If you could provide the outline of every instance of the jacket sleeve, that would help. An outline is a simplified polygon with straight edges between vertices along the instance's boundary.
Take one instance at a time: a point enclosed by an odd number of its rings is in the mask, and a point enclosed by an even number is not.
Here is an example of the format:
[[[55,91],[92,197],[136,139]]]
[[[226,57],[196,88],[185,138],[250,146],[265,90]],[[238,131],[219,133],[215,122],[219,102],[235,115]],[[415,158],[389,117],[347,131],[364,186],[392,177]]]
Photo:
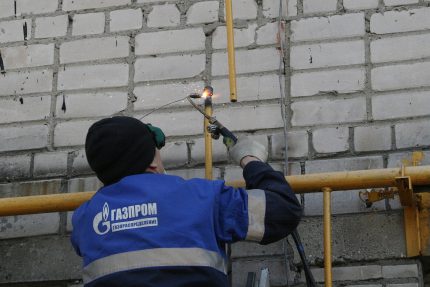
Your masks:
[[[268,244],[279,240],[285,237],[295,230],[298,225],[302,215],[302,209],[295,195],[292,191],[284,176],[281,172],[273,170],[269,165],[258,161],[252,161],[245,166],[243,173],[246,182],[246,186],[248,193],[248,212],[249,224],[247,238],[256,241],[260,242],[260,244]],[[257,231],[260,228],[259,235],[253,238],[249,233],[253,231],[253,223]],[[264,227],[259,227],[264,223]]]

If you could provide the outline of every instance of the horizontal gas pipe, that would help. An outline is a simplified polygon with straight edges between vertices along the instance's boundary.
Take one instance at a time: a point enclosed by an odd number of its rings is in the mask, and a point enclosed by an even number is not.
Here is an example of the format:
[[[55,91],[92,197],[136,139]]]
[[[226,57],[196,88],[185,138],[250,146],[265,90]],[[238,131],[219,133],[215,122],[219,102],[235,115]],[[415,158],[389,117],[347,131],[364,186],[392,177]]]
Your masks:
[[[321,192],[321,188],[329,186],[333,191],[340,190],[347,190],[373,188],[392,187],[396,186],[395,182],[395,178],[401,175],[400,169],[392,168],[388,169],[381,169],[339,172],[286,176],[286,178],[295,193],[300,193]],[[30,214],[54,212],[69,211],[76,209],[79,205],[88,200],[93,196],[94,192],[78,192],[76,193],[66,193],[47,195],[6,198],[0,199],[0,216],[4,216]],[[413,186],[430,185],[430,165],[426,166],[405,167],[405,175],[411,177]],[[227,182],[226,185],[237,187],[244,187],[244,181],[237,181]]]

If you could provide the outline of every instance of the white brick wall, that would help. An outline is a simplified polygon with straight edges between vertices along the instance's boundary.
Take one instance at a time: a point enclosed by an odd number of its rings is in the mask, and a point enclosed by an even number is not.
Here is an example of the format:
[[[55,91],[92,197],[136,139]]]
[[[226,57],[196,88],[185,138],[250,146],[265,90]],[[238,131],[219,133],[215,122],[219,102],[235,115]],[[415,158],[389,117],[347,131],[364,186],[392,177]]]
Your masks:
[[[167,142],[165,146],[160,150],[161,158],[163,162],[165,168],[181,167],[186,165],[188,162],[188,150],[186,142],[182,141],[177,141],[179,142]]]
[[[316,13],[329,12],[336,11],[337,7],[337,0],[304,0],[303,3],[303,7],[304,13]]]
[[[32,149],[42,148],[47,146],[48,128],[46,125],[40,125],[22,126],[15,126],[2,128],[0,131],[0,152],[7,151],[14,151]]]
[[[199,138],[197,139],[189,140],[191,148],[191,163],[204,163],[205,157],[205,143],[204,138]],[[228,157],[226,148],[222,141],[222,137],[218,140],[212,140],[212,148],[213,162],[227,161]]]
[[[383,161],[382,156],[372,156],[368,157],[364,157],[344,158],[334,159],[314,160],[306,162],[306,173],[314,173],[331,172],[344,171],[363,170],[383,168]]]
[[[396,141],[397,148],[403,148],[424,146],[428,146],[430,141],[430,127],[429,120],[421,120],[423,121],[399,123],[395,125],[395,129]]]
[[[61,15],[59,16],[50,17],[36,18],[36,23],[35,38],[45,38],[65,36],[67,32],[68,20],[68,15]]]
[[[3,0],[1,1],[0,2],[0,18],[9,17],[14,15],[14,1],[12,0]]]
[[[354,145],[356,151],[362,151],[385,150],[391,150],[391,126],[368,126],[366,127],[358,127],[354,128]]]
[[[406,92],[385,94],[372,97],[372,112],[374,120],[379,120],[399,118],[405,118],[409,117],[430,115],[430,112],[428,108],[430,105],[430,91],[423,91],[421,92]]]
[[[396,6],[401,5],[414,4],[419,2],[419,0],[384,0],[384,4],[387,6]]]
[[[243,47],[251,45],[255,42],[255,33],[257,26],[256,24],[250,24],[245,28],[234,29],[234,43],[235,47]],[[215,49],[227,49],[227,35],[225,26],[218,26],[213,34],[212,43],[212,47]]]
[[[5,179],[22,178],[26,178],[30,176],[30,169],[31,155],[19,155],[15,156],[0,156],[0,169],[1,179]]]
[[[136,55],[151,55],[174,52],[197,51],[205,49],[205,36],[202,28],[193,28],[191,29],[175,30],[147,33],[143,33],[136,36],[136,49],[135,51]]]
[[[140,29],[143,24],[143,15],[141,9],[126,9],[124,10],[119,10],[110,12],[110,31],[113,32],[127,30],[136,29]]]
[[[430,29],[430,7],[426,8],[412,9],[405,11],[389,11],[382,14],[372,14],[370,21],[370,28],[372,33],[381,34],[401,32],[416,31]]]
[[[34,159],[34,177],[45,177],[58,176],[65,175],[67,171],[67,164],[68,152],[50,152],[48,153],[39,153],[35,154]]]
[[[257,15],[257,5],[256,1],[252,0],[234,0],[236,1],[232,1],[232,9],[233,19],[236,20],[241,20],[256,19]],[[224,8],[224,15],[226,13]]]
[[[349,150],[349,129],[346,127],[337,127],[333,128],[321,128],[313,131],[312,138],[313,146],[316,152],[321,153],[328,153],[343,152]]]
[[[271,18],[275,18],[279,17],[279,1],[275,0],[263,0],[263,16]],[[283,1],[283,7],[282,16],[296,16],[297,14],[297,0],[286,0],[288,1]],[[284,3],[287,2],[286,4]]]
[[[97,38],[72,41],[63,43],[60,47],[60,63],[69,63],[85,61],[127,57],[129,53],[129,43],[128,45],[129,38],[125,36],[118,36],[114,37]]]
[[[54,62],[54,44],[37,44],[35,45],[8,47],[0,49],[4,64],[6,70],[20,68],[41,66],[48,65],[52,65]]]
[[[75,14],[73,17],[73,24],[72,35],[76,36],[81,35],[87,35],[100,34],[104,32],[105,28],[105,14],[101,12],[97,13]]]
[[[218,20],[219,6],[219,2],[217,1],[204,1],[206,2],[201,2],[195,3],[188,9],[187,14],[187,24],[193,24],[210,23],[214,22]]]
[[[287,133],[288,147],[287,155],[290,159],[290,157],[306,157],[308,154],[308,135],[306,131],[291,131]],[[285,140],[284,133],[277,133],[272,135],[271,139],[272,143],[272,159],[284,159],[285,155]]]
[[[51,101],[51,97],[44,95],[45,96],[26,97],[22,97],[21,100],[19,98],[15,98],[9,99],[10,98],[2,99],[0,97],[0,123],[22,122],[26,121],[37,120],[43,120],[49,116]]]
[[[102,8],[111,6],[115,6],[126,5],[131,3],[131,0],[94,0],[90,1],[86,0],[64,0],[63,2],[63,6],[62,6],[64,11],[78,10],[94,8]]]
[[[54,147],[70,146],[74,146],[83,145],[85,142],[86,135],[90,126],[91,126],[94,121],[84,120],[80,120],[82,121],[78,121],[62,122],[57,124],[54,131]]]
[[[180,13],[176,6],[171,4],[166,4],[164,5],[158,5],[153,7],[153,9],[148,16],[147,25],[149,27],[171,27],[178,26],[180,22]]]
[[[30,39],[30,37],[32,29],[31,20],[27,19],[22,19],[24,20],[14,20],[10,21],[0,22],[0,43],[12,42],[19,41],[24,41],[24,33],[23,31],[25,24],[27,28],[27,38],[25,39]]]
[[[5,95],[12,95],[33,93],[48,92],[52,90],[52,70],[43,69],[41,70],[37,70],[14,72],[8,72],[1,76],[0,77],[0,96]]]
[[[379,0],[359,0],[361,1],[353,0],[343,0],[343,4],[344,8],[349,10],[360,9],[370,9],[377,8],[379,3]]]
[[[17,216],[4,217],[5,221],[0,221],[0,228],[2,231],[0,235],[0,239],[4,239],[13,238],[34,236],[48,234],[53,234],[58,232],[60,223],[60,217],[59,213],[50,213],[48,214],[41,214],[27,215],[16,217]]]
[[[82,150],[75,151],[72,166],[72,174],[76,175],[77,174],[82,174],[93,173],[93,172],[89,166],[84,149],[80,149]],[[97,190],[95,189],[90,189],[82,188],[78,190],[88,191]],[[75,189],[71,189],[70,184],[69,187],[69,192],[73,192],[78,191]]]
[[[58,89],[61,90],[81,89],[88,88],[109,87],[126,86],[128,82],[128,64],[105,64],[103,65],[72,66],[66,66],[60,70],[58,78]]]
[[[58,0],[42,0],[38,1],[28,0],[17,0],[16,3],[17,15],[26,14],[34,14],[47,13],[54,12],[57,10],[58,6]]]
[[[257,33],[256,43],[259,45],[275,44],[279,41],[279,37],[278,33],[279,27],[278,22],[274,22],[272,23],[268,23],[258,28],[257,29],[256,33]],[[281,32],[282,34],[282,29]]]

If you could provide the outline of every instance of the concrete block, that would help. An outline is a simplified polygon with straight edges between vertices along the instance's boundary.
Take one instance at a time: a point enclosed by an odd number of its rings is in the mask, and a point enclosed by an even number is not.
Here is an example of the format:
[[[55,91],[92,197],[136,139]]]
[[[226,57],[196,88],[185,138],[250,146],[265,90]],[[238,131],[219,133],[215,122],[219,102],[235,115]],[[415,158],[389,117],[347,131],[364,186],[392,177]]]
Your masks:
[[[30,19],[23,19],[21,20],[16,20],[6,21],[0,22],[0,43],[6,43],[8,42],[23,41],[31,38],[31,29],[32,25]],[[27,34],[23,33],[27,30]]]
[[[274,74],[267,74],[269,75],[253,76],[242,76],[236,78],[237,88],[237,92],[240,101],[251,101],[258,100],[275,99],[280,98],[279,76]],[[214,89],[215,96],[213,100],[214,103],[226,103],[230,102],[229,93],[230,95],[230,90],[229,79],[218,79],[216,80],[212,80],[211,85]]]
[[[74,66],[65,66],[64,69],[60,69],[58,77],[58,89],[61,90],[84,89],[85,88],[112,87],[127,86],[128,82],[128,74],[129,68],[128,64],[120,64],[104,64],[96,65]]]
[[[81,149],[74,152],[73,154],[72,173],[74,175],[79,174],[83,174],[94,173],[91,169],[88,163],[87,158],[85,153],[85,149]]]
[[[387,6],[396,6],[403,5],[414,4],[419,2],[419,0],[384,0],[384,5]]]
[[[334,267],[332,275],[333,281],[354,281],[374,279],[378,279],[382,278],[381,273],[381,266],[377,265],[365,265],[363,266],[354,266],[338,267]],[[311,269],[314,275],[317,282],[324,282],[324,268],[319,268],[317,269]]]
[[[149,58],[137,59],[135,65],[135,75],[134,80],[135,82],[157,80],[176,79],[189,78],[197,76],[205,70],[205,66],[206,58],[204,54],[197,55],[187,55],[171,56],[156,58]]]
[[[425,7],[427,8],[412,9],[397,11],[388,11],[382,14],[377,13],[372,15],[370,21],[370,28],[372,33],[380,34],[393,33],[413,31],[425,30],[430,28],[430,7]]]
[[[365,126],[363,127],[354,127],[354,145],[356,151],[363,151],[386,150],[391,150],[391,126]]]
[[[69,63],[85,61],[102,60],[107,59],[128,57],[129,53],[129,37],[123,36],[114,36],[116,37],[97,38],[78,40],[64,43],[60,45],[60,63]]]
[[[16,15],[28,14],[32,14],[51,13],[56,11],[58,7],[58,0],[46,0],[36,1],[38,2],[31,0],[17,0],[16,3]]]
[[[108,116],[126,109],[127,105],[127,92],[96,92],[92,93],[66,94],[57,96],[56,109],[56,118],[70,118],[89,117]],[[103,102],[103,106],[99,104]]]
[[[303,10],[305,14],[313,13],[317,13],[332,12],[337,10],[337,0],[304,0],[303,3]]]
[[[394,61],[408,60],[424,58],[430,57],[430,50],[425,48],[430,46],[430,34],[424,34],[422,35],[415,35],[398,37],[388,38],[379,39],[371,42],[371,61],[374,63],[378,63]]]
[[[166,4],[164,5],[158,5],[154,6],[147,19],[147,27],[174,27],[180,25],[180,13],[176,6],[172,4]]]
[[[409,91],[407,92],[393,93],[374,96],[372,98],[372,109],[373,119],[377,120],[412,117],[428,115],[430,114],[428,107],[430,106],[430,91],[422,91],[415,92]],[[391,108],[387,109],[388,105]]]
[[[46,177],[66,175],[67,171],[67,166],[68,152],[50,152],[48,153],[39,153],[35,154],[34,159],[34,169],[33,174],[37,177]]]
[[[190,169],[170,170],[167,171],[167,174],[173,175],[181,177],[185,179],[200,178],[205,178],[205,169],[203,168],[197,169],[199,168],[192,168]],[[219,169],[217,168],[213,168],[213,178],[214,180],[222,178],[221,177],[221,173]]]
[[[51,100],[51,96],[41,96],[37,97],[23,97],[11,99],[0,99],[0,123],[22,122],[26,121],[37,120],[43,120],[49,116]]]
[[[371,156],[367,157],[363,157],[345,158],[334,159],[314,160],[306,162],[306,173],[314,173],[333,172],[344,171],[363,170],[383,168],[383,163],[382,156]]]
[[[293,111],[292,124],[294,126],[305,126],[325,124],[338,124],[348,122],[358,122],[366,120],[366,103],[365,98],[357,97],[358,98],[344,99],[320,99],[312,101],[294,102],[291,107]]]
[[[408,278],[412,277],[415,278],[419,277],[418,266],[415,264],[409,264],[407,265],[398,265],[382,266],[382,272],[383,278]]]
[[[308,154],[308,135],[306,131],[291,131],[287,133],[288,149],[287,153],[288,157],[306,157]],[[283,132],[272,135],[272,159],[283,159],[285,155],[285,140]]]
[[[343,0],[343,4],[344,8],[348,10],[365,9],[374,9],[378,7],[379,1],[377,0],[363,0],[359,1],[355,0]]]
[[[216,22],[218,20],[219,12],[219,1],[205,1],[203,2],[198,2],[191,5],[187,12],[186,17],[187,17],[186,24],[204,24]]]
[[[165,168],[180,167],[185,166],[188,162],[188,150],[187,145],[185,141],[178,141],[174,142],[167,142],[165,146],[160,150],[161,157]]]
[[[257,45],[262,45],[275,44],[279,42],[279,35],[278,30],[279,32],[279,27],[278,22],[271,22],[273,23],[268,23],[256,29],[256,41]]]
[[[285,263],[285,259],[282,255],[281,257],[274,257],[267,259],[263,259],[259,258],[236,261],[234,261],[232,265],[233,275],[232,279],[233,283],[232,286],[243,286],[247,281],[247,276],[248,272],[257,272],[256,282],[259,282],[260,271],[265,268],[269,268],[270,275],[269,278],[270,282],[270,286],[286,286],[288,281],[287,276]]]
[[[292,33],[291,38],[293,42],[314,40],[337,39],[347,37],[363,36],[365,33],[364,13],[352,13],[354,14],[337,15],[325,17],[314,17],[291,21],[291,29]]]
[[[24,182],[17,182],[4,184],[0,184],[0,197],[3,198],[41,195],[61,193],[62,189],[61,184],[61,180],[57,179],[55,180],[44,180]]]
[[[45,38],[58,37],[65,36],[67,32],[68,20],[68,15],[59,15],[59,16],[36,18],[35,23],[36,23],[35,38]]]
[[[60,218],[59,213],[50,213],[46,214],[38,214],[18,216],[14,216],[2,217],[0,220],[0,239],[6,239],[24,237],[43,235],[50,234],[56,234],[59,230],[59,224]]]
[[[358,64],[363,64],[365,60],[365,47],[363,39],[358,41],[342,42],[319,44],[314,44],[294,46],[291,49],[291,60],[290,64],[293,69],[303,69],[318,68],[336,66],[344,66]]]
[[[372,83],[372,88],[377,91],[390,90],[412,88],[429,86],[430,80],[430,62],[420,62],[420,63],[385,66],[381,67],[373,68],[371,73]]]
[[[245,50],[240,50],[236,51],[236,71],[238,74],[269,71],[276,70],[276,72],[279,68],[279,55],[278,51],[274,48],[261,48],[263,49]],[[227,52],[219,52],[213,53],[212,60],[212,76],[221,75],[228,75],[228,69]],[[255,59],[259,59],[259,61],[255,61]]]
[[[422,120],[424,121],[410,122],[400,123],[395,125],[396,144],[397,148],[417,147],[422,146],[428,146],[430,141],[430,126],[428,120]]]
[[[138,29],[142,28],[143,22],[143,15],[141,9],[127,9],[123,10],[118,10],[110,12],[110,32],[122,31],[127,30]]]
[[[313,131],[313,147],[317,153],[330,153],[343,152],[349,150],[349,131],[348,127],[336,127],[334,128],[323,128],[317,129]]]
[[[258,9],[257,4],[255,0],[234,0],[236,1],[232,1],[232,9],[233,19],[236,20],[245,20],[256,19],[257,17],[257,11]],[[224,20],[226,13],[224,8],[224,10]]]
[[[64,0],[62,6],[64,11],[81,10],[95,8],[102,8],[114,6],[120,6],[124,5],[131,4],[132,0],[94,0],[90,1],[86,0]]]
[[[364,68],[356,68],[341,70],[340,69],[329,71],[322,71],[299,73],[293,73],[291,77],[291,93],[292,97],[312,96],[321,93],[351,93],[363,90],[365,86],[366,77]]]
[[[83,145],[85,142],[86,135],[89,128],[94,121],[84,120],[79,121],[74,121],[57,123],[54,132],[54,146],[57,147],[70,146],[74,146]]]
[[[175,30],[161,31],[159,32],[143,33],[136,36],[136,49],[135,51],[136,55],[152,55],[176,52],[201,51],[205,50],[205,35],[202,28],[190,28],[192,29]]]
[[[199,139],[194,139],[189,141],[190,144],[191,142],[191,162],[194,163],[204,163],[205,159],[205,143],[204,138],[197,138]],[[225,146],[222,141],[221,137],[219,140],[212,140],[212,148],[213,162],[216,162],[227,161],[228,157],[227,154],[227,150]]]
[[[26,178],[30,176],[30,167],[31,155],[4,156],[0,157],[0,180],[4,181],[5,180],[9,180],[19,178]]]
[[[279,1],[273,0],[263,0],[263,15],[268,18],[275,18],[279,17]],[[297,0],[287,0],[285,6],[285,1],[283,1],[282,11],[282,15],[283,17],[290,16],[296,16],[297,14]]]
[[[157,108],[167,104],[189,94],[194,93],[201,93],[205,85],[204,82],[190,82],[186,83],[180,82],[181,83],[161,84],[147,84],[140,86],[136,86],[134,90],[134,94],[137,99],[134,103],[134,110],[151,109]],[[185,99],[183,100],[169,105],[169,107],[182,106],[189,106],[189,102]]]
[[[75,14],[73,17],[73,21],[72,36],[84,35],[102,34],[105,30],[105,15],[102,11],[98,13]]]
[[[405,160],[411,162],[412,156],[412,152],[400,152],[398,153],[393,153],[388,155],[388,161],[387,168],[400,168],[403,161]],[[430,165],[430,151],[423,151],[424,157],[422,161],[421,160],[421,165]]]
[[[0,90],[0,96],[34,93],[50,92],[52,89],[52,79],[53,75],[52,70],[44,69],[39,70],[24,71],[12,72],[8,72],[0,77],[0,86],[2,87]]]
[[[48,133],[48,126],[41,124],[37,125],[25,126],[15,126],[5,127],[0,130],[0,151],[16,151],[21,150],[36,149],[46,147],[47,143]]]
[[[234,29],[234,35],[235,47],[245,47],[250,45],[255,42],[255,33],[257,26],[256,24],[250,24],[245,28],[238,28]],[[212,47],[215,49],[227,49],[227,41],[226,26],[218,26],[213,34],[212,43]]]
[[[14,69],[30,67],[34,67],[48,65],[52,65],[54,62],[54,44],[37,44],[35,45],[31,45],[11,47],[6,47],[1,49],[1,55],[3,59],[3,63],[6,71],[9,69]]]
[[[3,0],[1,1],[0,2],[0,18],[3,18],[13,16],[15,15],[14,10],[14,1],[12,0]]]

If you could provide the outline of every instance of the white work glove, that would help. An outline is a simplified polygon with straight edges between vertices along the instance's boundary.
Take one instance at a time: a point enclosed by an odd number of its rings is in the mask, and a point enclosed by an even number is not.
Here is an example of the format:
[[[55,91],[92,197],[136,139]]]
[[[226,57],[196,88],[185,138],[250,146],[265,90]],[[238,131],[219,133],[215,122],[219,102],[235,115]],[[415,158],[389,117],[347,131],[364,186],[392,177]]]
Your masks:
[[[261,144],[255,141],[248,138],[247,136],[243,138],[239,138],[237,142],[230,150],[230,154],[233,160],[240,165],[242,159],[246,156],[251,156],[255,157],[264,162],[266,162],[268,157],[268,153],[265,147]]]

